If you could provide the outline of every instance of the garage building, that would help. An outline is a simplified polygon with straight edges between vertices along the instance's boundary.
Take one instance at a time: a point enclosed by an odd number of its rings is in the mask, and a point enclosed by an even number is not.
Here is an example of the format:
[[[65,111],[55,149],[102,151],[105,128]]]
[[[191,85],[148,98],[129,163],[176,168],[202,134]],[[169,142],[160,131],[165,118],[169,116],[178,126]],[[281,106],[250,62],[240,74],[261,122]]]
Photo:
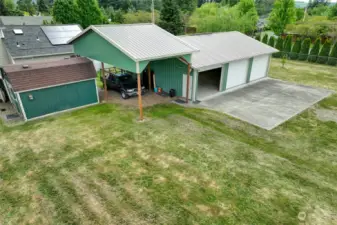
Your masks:
[[[3,77],[2,81],[11,102],[24,119],[25,121],[42,117],[60,112],[91,105],[99,103],[99,100],[96,83],[96,73],[92,61],[79,57],[50,62],[40,63],[34,63],[27,65],[12,65],[3,67]]]
[[[266,77],[268,75],[269,63],[272,53],[279,51],[271,47],[239,32],[226,32],[186,36],[179,36],[184,41],[200,50],[193,53],[191,61],[193,72],[193,81],[191,82],[192,92],[191,97],[193,101],[197,100],[201,101],[233,88],[239,87]]]

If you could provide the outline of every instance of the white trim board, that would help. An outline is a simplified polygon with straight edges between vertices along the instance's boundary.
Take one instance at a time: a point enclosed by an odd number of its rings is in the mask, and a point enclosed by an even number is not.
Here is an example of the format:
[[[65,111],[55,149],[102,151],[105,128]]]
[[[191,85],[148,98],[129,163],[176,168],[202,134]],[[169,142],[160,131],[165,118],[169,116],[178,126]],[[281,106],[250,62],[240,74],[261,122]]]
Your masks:
[[[23,105],[22,102],[21,98],[20,93],[15,93],[17,96],[18,100],[21,110],[22,113],[25,121],[27,121],[27,118],[25,110]]]
[[[54,85],[47,86],[45,87],[30,89],[29,90],[17,91],[14,93],[23,93],[32,91],[45,89],[54,87],[61,86],[65,85],[70,84],[78,83],[91,80],[95,80],[95,85],[96,83],[96,77],[94,78],[87,79],[71,82],[65,83]],[[96,84],[96,88],[97,90],[97,86]]]

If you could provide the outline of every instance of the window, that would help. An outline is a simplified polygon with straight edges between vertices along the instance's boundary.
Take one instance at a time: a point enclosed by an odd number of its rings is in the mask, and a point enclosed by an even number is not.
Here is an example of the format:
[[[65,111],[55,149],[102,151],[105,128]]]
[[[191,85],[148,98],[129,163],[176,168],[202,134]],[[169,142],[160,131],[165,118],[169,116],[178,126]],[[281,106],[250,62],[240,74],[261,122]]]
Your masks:
[[[23,33],[22,29],[13,29],[14,34],[17,35],[22,35]]]

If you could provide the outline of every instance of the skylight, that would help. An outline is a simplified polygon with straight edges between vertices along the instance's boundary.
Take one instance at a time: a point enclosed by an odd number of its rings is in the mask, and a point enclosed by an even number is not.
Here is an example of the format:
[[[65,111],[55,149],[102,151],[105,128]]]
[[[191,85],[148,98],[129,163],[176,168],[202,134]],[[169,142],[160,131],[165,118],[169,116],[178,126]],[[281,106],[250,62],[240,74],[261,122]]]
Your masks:
[[[17,35],[22,35],[23,33],[22,29],[13,29],[14,34]]]

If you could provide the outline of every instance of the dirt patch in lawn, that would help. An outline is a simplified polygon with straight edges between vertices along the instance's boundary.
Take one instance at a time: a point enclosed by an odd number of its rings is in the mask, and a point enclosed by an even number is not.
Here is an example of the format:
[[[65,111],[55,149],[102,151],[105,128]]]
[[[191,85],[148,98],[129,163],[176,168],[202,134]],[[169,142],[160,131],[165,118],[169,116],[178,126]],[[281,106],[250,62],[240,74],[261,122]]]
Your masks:
[[[337,123],[337,111],[333,110],[323,109],[316,109],[316,114],[318,119],[322,121],[333,121]]]

